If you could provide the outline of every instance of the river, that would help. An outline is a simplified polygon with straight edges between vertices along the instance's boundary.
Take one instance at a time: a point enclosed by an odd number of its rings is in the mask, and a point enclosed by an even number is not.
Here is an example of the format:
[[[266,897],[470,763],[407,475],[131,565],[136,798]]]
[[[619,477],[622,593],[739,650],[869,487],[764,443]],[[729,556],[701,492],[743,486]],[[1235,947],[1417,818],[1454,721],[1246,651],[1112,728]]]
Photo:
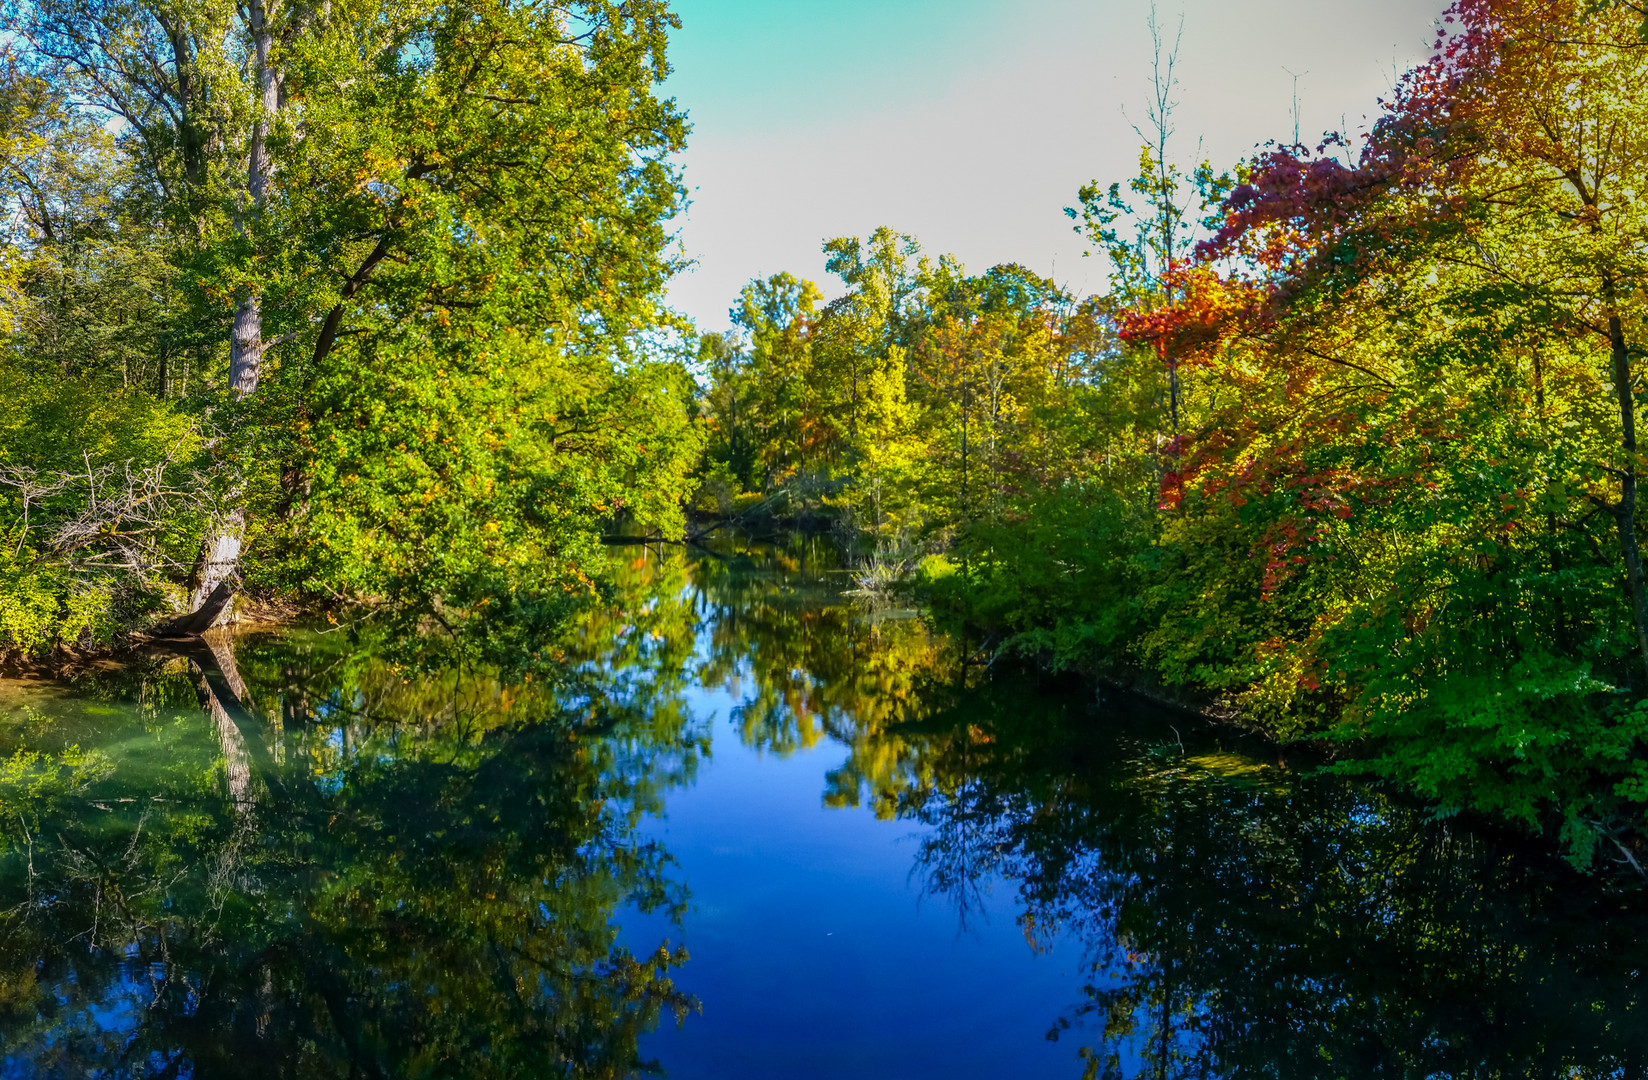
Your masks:
[[[1427,806],[1140,700],[981,661],[910,613],[874,608],[845,595],[826,548],[725,545],[714,554],[616,548],[618,592],[554,647],[554,662],[527,679],[402,664],[367,625],[250,633],[181,651],[156,650],[61,677],[0,680],[0,1078],[354,1076],[782,1078],[1375,1077],[1635,1077],[1648,1075],[1648,895],[1619,874],[1579,874],[1537,838]]]

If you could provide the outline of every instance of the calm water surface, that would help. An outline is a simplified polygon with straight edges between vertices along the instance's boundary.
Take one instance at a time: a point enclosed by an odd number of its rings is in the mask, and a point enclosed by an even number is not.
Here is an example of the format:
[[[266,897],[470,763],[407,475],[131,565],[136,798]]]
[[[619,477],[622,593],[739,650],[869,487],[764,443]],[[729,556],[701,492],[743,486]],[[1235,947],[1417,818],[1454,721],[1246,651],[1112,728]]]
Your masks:
[[[417,674],[387,662],[369,634],[347,630],[255,635],[98,668],[65,679],[0,681],[0,1077],[412,1076],[765,1078],[1392,1077],[1632,1077],[1648,1075],[1648,897],[1609,878],[1583,878],[1535,843],[1346,781],[1140,702],[981,667],[919,620],[854,606],[818,550],[726,550],[715,557],[619,551],[622,594],[564,642],[557,675],[508,684],[481,670]]]

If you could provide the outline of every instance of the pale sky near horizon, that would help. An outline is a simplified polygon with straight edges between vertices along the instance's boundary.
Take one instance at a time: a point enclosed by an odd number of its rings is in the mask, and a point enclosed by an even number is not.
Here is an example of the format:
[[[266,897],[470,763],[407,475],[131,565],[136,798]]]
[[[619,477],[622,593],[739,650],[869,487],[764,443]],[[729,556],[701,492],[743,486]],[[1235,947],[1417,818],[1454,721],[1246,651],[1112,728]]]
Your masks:
[[[672,75],[663,89],[687,111],[694,128],[683,160],[692,204],[680,228],[687,254],[699,263],[671,283],[670,302],[706,330],[723,329],[738,291],[749,279],[785,270],[814,280],[832,297],[840,286],[824,272],[821,242],[838,235],[866,236],[881,224],[915,235],[929,253],[952,252],[974,273],[1001,262],[1020,262],[1082,294],[1103,288],[1105,263],[1090,257],[1063,212],[1087,180],[1124,181],[1134,175],[1150,86],[1149,0],[675,0],[684,25],[671,42]],[[1187,162],[1200,150],[1218,167],[1228,167],[1269,139],[1292,140],[1294,78],[1297,72],[1301,134],[1308,143],[1325,129],[1362,128],[1399,72],[1427,54],[1442,0],[1158,0],[1158,19],[1170,43],[1183,14],[1175,121],[1179,156]]]

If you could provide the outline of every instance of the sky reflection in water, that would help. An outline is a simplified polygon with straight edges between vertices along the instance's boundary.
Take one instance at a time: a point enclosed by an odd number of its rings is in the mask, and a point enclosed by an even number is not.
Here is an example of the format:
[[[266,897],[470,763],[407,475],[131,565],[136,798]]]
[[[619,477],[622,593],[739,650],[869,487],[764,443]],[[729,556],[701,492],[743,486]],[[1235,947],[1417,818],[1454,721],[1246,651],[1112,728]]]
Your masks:
[[[480,672],[412,677],[375,658],[374,642],[340,633],[264,635],[50,683],[0,685],[0,1076],[629,1076],[655,1064],[673,1077],[1641,1076],[1648,1057],[1644,899],[1630,887],[1581,878],[1539,846],[1307,769],[1134,700],[1095,702],[1089,688],[961,665],[962,650],[915,620],[869,614],[833,593],[821,550],[739,551],[712,558],[621,550],[622,597],[568,639],[562,679],[504,686]]]

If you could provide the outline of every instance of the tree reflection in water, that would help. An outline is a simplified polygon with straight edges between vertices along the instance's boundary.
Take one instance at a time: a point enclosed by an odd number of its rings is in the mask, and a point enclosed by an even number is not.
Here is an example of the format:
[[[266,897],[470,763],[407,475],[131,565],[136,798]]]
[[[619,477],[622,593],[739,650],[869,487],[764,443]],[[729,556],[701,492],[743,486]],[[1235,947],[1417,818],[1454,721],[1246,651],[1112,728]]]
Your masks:
[[[846,750],[823,795],[826,806],[869,805],[878,814],[925,827],[915,871],[929,891],[949,897],[964,925],[990,883],[1009,882],[1029,947],[1081,947],[1086,980],[1068,1014],[1050,1021],[1049,1036],[1078,1044],[1087,1077],[1637,1077],[1648,1075],[1648,915],[1637,883],[1582,876],[1539,841],[1466,817],[1440,818],[1417,802],[1278,759],[1275,750],[1202,729],[1137,700],[1091,705],[1091,689],[963,664],[964,651],[915,620],[872,618],[843,601],[807,595],[805,574],[766,582],[720,563],[698,563],[694,585],[674,579],[654,591],[661,613],[679,596],[709,625],[710,645],[697,677],[708,684],[740,680],[742,738],[779,754],[829,740]]]
[[[222,645],[79,684],[77,708],[26,710],[28,749],[11,759],[3,788],[6,855],[0,874],[0,1035],[10,1076],[418,1075],[620,1077],[641,1071],[636,1039],[665,1013],[679,1018],[697,1004],[673,986],[669,971],[686,956],[666,943],[640,957],[620,946],[613,912],[626,904],[679,916],[686,900],[665,853],[632,837],[640,810],[691,768],[708,736],[679,716],[638,713],[603,692],[509,688],[475,675],[406,680],[340,635],[246,641],[236,656]],[[197,693],[212,722],[198,722]]]
[[[1093,1077],[1635,1077],[1648,1066],[1646,917],[1641,893],[1576,873],[1538,844],[1295,765],[1136,703],[1091,705],[1091,691],[964,663],[968,650],[913,619],[855,609],[815,573],[822,550],[750,551],[729,544],[715,559],[621,549],[619,596],[567,637],[558,681],[507,685],[471,671],[412,677],[375,658],[371,641],[339,633],[254,637],[86,677],[34,709],[2,708],[0,799],[0,1036],[8,1076],[411,1075],[618,1077],[644,1071],[636,1040],[653,1025],[697,1006],[670,981],[684,951],[627,952],[617,926],[630,906],[680,919],[688,893],[665,851],[637,839],[637,822],[695,776],[709,749],[709,724],[691,705],[700,688],[732,690],[740,738],[774,755],[825,745],[843,756],[822,794],[826,807],[861,806],[922,828],[915,878],[971,919],[987,886],[1008,886],[1029,948],[1079,949],[1085,978],[1048,1034],[1072,1044],[1072,1070]]]
[[[1645,920],[1640,890],[1585,878],[1543,846],[1458,819],[1438,819],[1427,808],[1373,789],[1236,751],[1208,732],[1164,727],[1159,709],[1138,706],[1066,711],[1010,677],[960,688],[912,732],[887,732],[884,739],[925,743],[926,775],[883,775],[864,781],[903,818],[928,827],[915,862],[929,890],[951,897],[964,920],[982,884],[1005,880],[1016,892],[1019,923],[1031,948],[1080,942],[1086,979],[1078,1004],[1052,1025],[1048,1037],[1079,1040],[1087,1077],[1641,1077],[1648,1062]]]

